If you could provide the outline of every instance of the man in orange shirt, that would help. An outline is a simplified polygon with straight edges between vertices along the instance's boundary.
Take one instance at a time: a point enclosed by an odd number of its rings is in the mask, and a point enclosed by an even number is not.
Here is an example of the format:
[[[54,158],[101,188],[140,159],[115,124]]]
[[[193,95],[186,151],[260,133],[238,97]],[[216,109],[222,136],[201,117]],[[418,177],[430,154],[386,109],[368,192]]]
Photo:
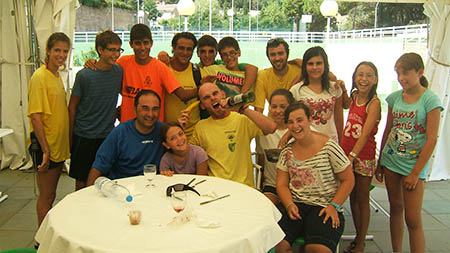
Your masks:
[[[124,72],[122,87],[121,123],[135,117],[133,106],[134,98],[137,93],[142,90],[154,90],[161,98],[161,111],[159,119],[162,121],[164,120],[164,104],[165,100],[164,93],[164,89],[169,94],[175,94],[181,101],[187,101],[197,96],[197,89],[185,90],[178,82],[167,66],[156,59],[150,56],[150,51],[153,44],[152,36],[149,27],[143,24],[136,24],[131,28],[130,35],[130,47],[134,50],[134,55],[129,55],[123,56],[116,62],[122,67]]]
[[[178,98],[184,102],[188,101],[193,98],[197,97],[197,88],[188,90],[183,88],[166,65],[158,60],[150,56],[150,52],[153,42],[151,32],[149,27],[143,24],[136,24],[131,28],[130,35],[130,47],[134,50],[134,55],[126,55],[119,58],[117,62],[123,69],[123,77],[121,93],[122,97],[122,103],[120,109],[120,121],[123,122],[135,118],[136,116],[133,109],[134,103],[134,99],[137,93],[142,90],[153,90],[161,97],[161,112],[159,118],[160,121],[164,121],[164,115],[165,94],[164,90],[169,94],[175,94]],[[84,66],[95,70],[95,60],[89,59]]]

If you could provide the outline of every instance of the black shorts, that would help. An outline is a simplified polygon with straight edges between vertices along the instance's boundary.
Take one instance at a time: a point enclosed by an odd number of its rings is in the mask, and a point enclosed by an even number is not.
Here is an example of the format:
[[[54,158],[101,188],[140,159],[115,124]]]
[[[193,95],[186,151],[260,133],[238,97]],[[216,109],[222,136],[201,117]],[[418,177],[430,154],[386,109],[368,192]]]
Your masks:
[[[86,138],[73,134],[72,140],[71,155],[71,161],[69,173],[69,176],[78,180],[83,181],[87,181],[88,176],[96,155],[97,151],[104,140],[104,138],[94,139],[90,139]]]
[[[270,193],[276,195],[274,196],[278,196],[276,188],[272,186],[267,185],[263,187],[262,192],[265,193]]]
[[[37,166],[41,164],[43,160],[43,154],[41,146],[38,141],[33,131],[30,134],[30,138],[32,143],[28,149],[29,152],[32,158],[34,165],[34,167],[37,171]],[[58,167],[63,165],[65,161],[57,162],[50,160],[49,168],[47,169],[50,169]]]
[[[314,206],[301,203],[295,203],[299,210],[299,214],[303,218],[299,220],[291,220],[284,207],[282,211],[283,216],[279,223],[280,226],[286,235],[284,239],[291,244],[299,237],[304,237],[306,246],[308,244],[320,244],[326,246],[333,252],[335,252],[340,239],[343,233],[345,221],[343,214],[338,211],[338,216],[340,220],[340,225],[337,229],[332,228],[331,219],[328,219],[324,225],[323,220],[324,216],[318,216],[323,207],[319,206]]]

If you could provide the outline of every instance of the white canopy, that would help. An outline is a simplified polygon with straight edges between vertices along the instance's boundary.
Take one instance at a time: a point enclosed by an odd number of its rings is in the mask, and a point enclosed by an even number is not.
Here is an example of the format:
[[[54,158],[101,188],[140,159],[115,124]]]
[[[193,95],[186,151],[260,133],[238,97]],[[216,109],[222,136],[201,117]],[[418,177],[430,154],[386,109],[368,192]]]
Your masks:
[[[450,179],[450,160],[447,156],[450,151],[448,144],[450,141],[450,117],[448,117],[450,102],[449,98],[450,88],[450,5],[449,1],[440,0],[424,4],[425,13],[430,19],[432,25],[430,30],[430,34],[428,42],[428,57],[425,69],[425,75],[429,80],[431,85],[430,89],[440,97],[443,104],[444,110],[441,114],[441,126],[438,133],[439,137],[435,152],[430,162],[431,168],[431,172],[429,176],[429,180]]]
[[[40,48],[40,59],[45,59],[45,41],[52,32],[61,31],[72,37],[75,24],[75,9],[78,4],[77,0],[0,0],[0,33],[2,38],[0,42],[1,105],[1,128],[10,128],[14,130],[14,134],[4,137],[0,145],[1,159],[1,169],[8,167],[15,169],[20,167],[29,168],[30,164],[25,145],[28,131],[28,120],[26,116],[27,100],[27,91],[28,81],[32,71],[30,64],[31,46],[29,31],[25,6],[36,2],[33,15],[35,29]],[[449,148],[445,146],[450,137],[450,120],[447,116],[450,103],[448,98],[449,88],[450,40],[449,29],[450,15],[450,0],[358,0],[362,2],[425,3],[425,14],[431,19],[431,28],[428,48],[430,55],[426,68],[426,75],[430,82],[431,89],[441,96],[445,110],[442,114],[441,127],[439,134],[439,140],[435,154],[432,159],[432,168],[430,180],[446,179],[450,178],[450,160],[445,158]],[[341,1],[355,1],[353,0],[337,0]]]
[[[75,8],[78,4],[78,0],[41,0],[37,1],[27,0],[0,0],[1,17],[0,21],[1,25],[0,31],[2,39],[0,43],[1,83],[1,127],[14,129],[14,134],[4,137],[0,149],[2,154],[1,169],[8,167],[12,169],[23,168],[29,168],[31,164],[26,147],[26,137],[29,131],[27,113],[27,92],[28,82],[33,70],[32,65],[34,65],[31,56],[32,48],[29,29],[35,28],[35,36],[39,44],[41,60],[45,59],[45,43],[51,33],[61,31],[72,37],[75,26]],[[27,18],[29,13],[33,13],[33,21]],[[67,73],[62,78],[67,80],[68,72]],[[37,6],[32,6],[35,1]]]

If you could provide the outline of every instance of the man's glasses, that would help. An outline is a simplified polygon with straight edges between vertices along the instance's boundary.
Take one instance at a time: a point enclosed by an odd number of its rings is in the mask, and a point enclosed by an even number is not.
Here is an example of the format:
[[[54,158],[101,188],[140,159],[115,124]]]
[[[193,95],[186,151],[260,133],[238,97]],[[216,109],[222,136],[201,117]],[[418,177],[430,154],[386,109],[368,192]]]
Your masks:
[[[188,185],[179,183],[181,184],[170,185],[172,186],[167,187],[166,191],[166,195],[167,197],[171,197],[173,193],[173,192],[184,191],[188,190],[191,191],[195,192],[196,194],[200,196],[200,194],[192,187]]]
[[[376,76],[375,75],[368,73],[359,72],[355,74],[357,75],[356,76],[360,78],[363,78],[364,76],[368,79],[372,79]]]
[[[120,48],[119,49],[113,48],[108,48],[106,47],[105,49],[113,53],[117,53],[117,52],[121,54],[122,53],[124,52],[124,49]]]
[[[231,51],[227,53],[220,53],[221,57],[225,58],[229,57],[233,57],[237,55],[239,53],[236,51]]]

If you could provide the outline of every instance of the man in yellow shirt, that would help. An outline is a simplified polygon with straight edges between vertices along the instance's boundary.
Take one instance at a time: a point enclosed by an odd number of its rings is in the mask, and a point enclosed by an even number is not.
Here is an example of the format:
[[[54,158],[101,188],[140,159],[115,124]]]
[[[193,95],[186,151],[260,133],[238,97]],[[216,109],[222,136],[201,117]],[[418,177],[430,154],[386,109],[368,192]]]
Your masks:
[[[197,40],[193,34],[189,32],[182,32],[175,35],[172,40],[172,46],[173,56],[170,60],[169,64],[169,68],[174,75],[176,80],[178,81],[185,90],[195,90],[197,86],[194,77],[193,68],[198,67],[190,62],[194,50],[197,45]],[[166,94],[165,110],[165,122],[176,122],[180,112],[194,102],[198,100],[197,98],[193,98],[185,103],[173,94]],[[195,125],[200,119],[200,111],[198,106],[195,106],[191,112],[191,117],[188,124],[184,130],[187,137],[190,138],[192,134]]]
[[[226,102],[225,92],[212,83],[204,83],[199,89],[200,108],[207,110],[211,117],[199,121],[195,126],[193,135],[190,142],[203,148],[208,155],[208,175],[219,177],[246,184],[252,187],[254,187],[253,170],[250,147],[250,141],[257,136],[269,134],[274,132],[276,128],[276,123],[271,119],[265,116],[262,113],[249,109],[247,105],[240,108],[230,108]],[[179,118],[179,123],[184,126],[189,118],[189,114],[185,110]],[[231,111],[232,109],[240,112]]]
[[[273,67],[259,71],[255,88],[255,101],[253,104],[256,111],[263,112],[265,101],[269,99],[272,93],[277,89],[283,88],[289,90],[294,81],[301,73],[301,68],[295,63],[288,63],[289,51],[289,44],[281,38],[275,38],[267,41],[266,54],[272,66]]]

